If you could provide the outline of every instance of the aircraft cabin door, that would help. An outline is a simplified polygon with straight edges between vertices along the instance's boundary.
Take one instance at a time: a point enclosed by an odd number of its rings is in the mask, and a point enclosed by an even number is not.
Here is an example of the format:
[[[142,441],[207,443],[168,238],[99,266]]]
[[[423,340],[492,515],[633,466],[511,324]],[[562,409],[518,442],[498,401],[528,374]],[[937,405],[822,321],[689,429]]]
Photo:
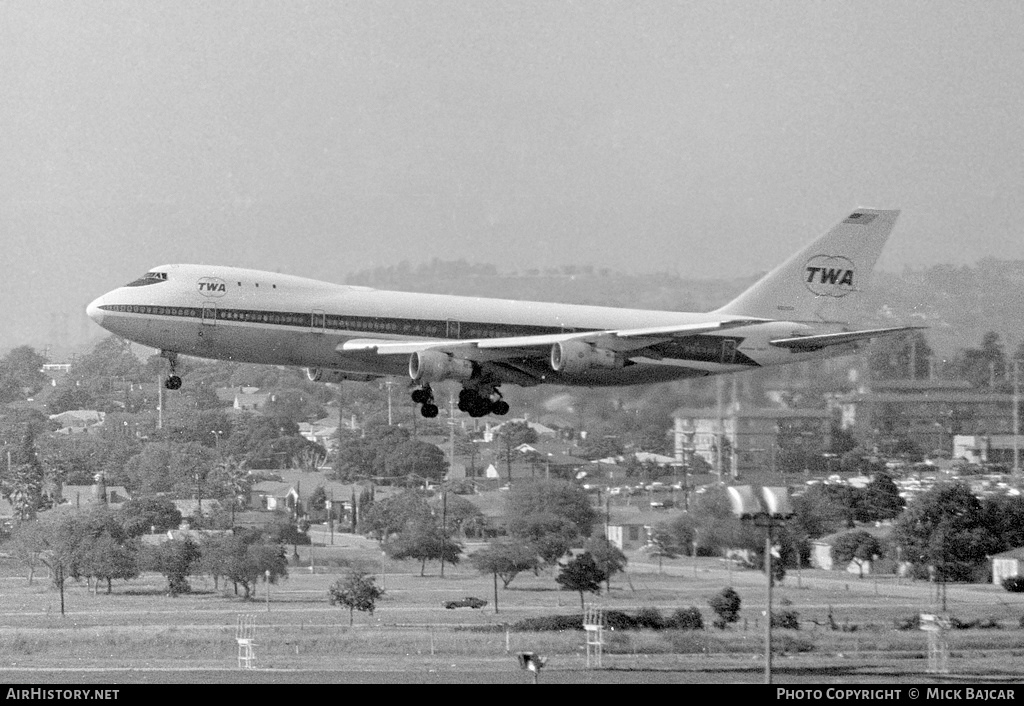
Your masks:
[[[311,313],[311,332],[316,333],[324,333],[326,329],[326,315],[324,310],[314,309]]]
[[[460,339],[460,322],[455,320],[447,320],[446,337],[452,339]]]
[[[212,326],[216,325],[217,313],[217,307],[211,304],[204,304],[202,310],[201,319],[201,323],[205,325]]]

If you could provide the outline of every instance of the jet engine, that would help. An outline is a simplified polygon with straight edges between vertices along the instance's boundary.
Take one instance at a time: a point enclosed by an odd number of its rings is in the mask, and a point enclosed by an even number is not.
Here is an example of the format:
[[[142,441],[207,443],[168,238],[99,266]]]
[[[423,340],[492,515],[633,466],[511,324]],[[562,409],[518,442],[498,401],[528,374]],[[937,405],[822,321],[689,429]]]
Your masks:
[[[341,370],[334,369],[312,368],[305,368],[305,373],[308,380],[313,382],[334,383],[339,383],[347,380],[361,382],[366,382],[375,378],[376,376],[359,373],[352,373]]]
[[[468,380],[474,375],[474,365],[472,361],[456,358],[441,351],[427,351],[415,352],[410,355],[409,366],[409,375],[415,381],[421,383],[431,383],[446,380]]]
[[[580,373],[593,368],[614,368],[623,367],[624,361],[621,356],[610,350],[598,348],[590,344],[580,341],[568,341],[554,343],[551,350],[550,364],[553,371],[571,374]]]

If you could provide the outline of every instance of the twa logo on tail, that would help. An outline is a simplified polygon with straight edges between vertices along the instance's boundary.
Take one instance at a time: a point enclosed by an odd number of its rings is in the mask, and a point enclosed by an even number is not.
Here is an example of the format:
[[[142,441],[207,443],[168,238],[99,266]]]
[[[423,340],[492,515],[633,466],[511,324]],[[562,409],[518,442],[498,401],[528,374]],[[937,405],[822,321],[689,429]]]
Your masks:
[[[846,257],[836,256],[817,255],[808,260],[804,268],[805,284],[810,291],[819,296],[842,297],[854,291],[854,263]]]

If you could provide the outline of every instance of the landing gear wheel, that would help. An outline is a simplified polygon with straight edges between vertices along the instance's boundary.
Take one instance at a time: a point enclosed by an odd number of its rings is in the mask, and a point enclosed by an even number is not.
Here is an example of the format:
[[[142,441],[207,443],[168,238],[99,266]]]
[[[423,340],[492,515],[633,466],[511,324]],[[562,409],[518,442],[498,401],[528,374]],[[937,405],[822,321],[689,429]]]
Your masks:
[[[178,360],[178,353],[173,351],[161,350],[160,355],[168,360],[170,368],[170,375],[166,379],[164,385],[167,390],[177,390],[181,388],[182,384],[181,378],[177,376],[176,371]]]
[[[504,400],[499,400],[494,402],[492,406],[492,413],[498,416],[502,416],[506,414],[510,411],[510,406]]]
[[[413,402],[419,404],[429,404],[432,399],[432,390],[428,387],[412,390],[411,397]]]
[[[423,404],[420,410],[421,415],[425,418],[436,418],[439,413],[439,408],[435,405],[431,403],[426,403],[428,404]]]

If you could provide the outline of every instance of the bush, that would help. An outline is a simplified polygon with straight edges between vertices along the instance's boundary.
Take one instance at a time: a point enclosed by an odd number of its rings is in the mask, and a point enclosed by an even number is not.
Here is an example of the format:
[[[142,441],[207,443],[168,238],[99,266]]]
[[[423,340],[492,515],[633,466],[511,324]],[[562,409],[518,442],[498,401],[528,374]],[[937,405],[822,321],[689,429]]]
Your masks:
[[[611,630],[632,630],[638,627],[636,619],[620,611],[606,611],[604,614],[604,627]]]
[[[683,609],[677,609],[670,620],[670,626],[676,629],[683,630],[702,630],[704,627],[702,615],[699,609],[693,606]]]
[[[556,615],[533,618],[529,618],[519,621],[512,626],[512,630],[523,631],[552,631],[575,630],[583,630],[582,615]]]
[[[911,616],[904,618],[895,620],[895,627],[899,630],[916,630],[920,629],[921,622],[920,621],[920,614],[916,613]]]
[[[797,653],[810,652],[814,650],[815,646],[813,642],[807,638],[792,636],[784,633],[777,638],[773,637],[773,647],[783,653]]]
[[[784,629],[799,630],[799,614],[795,611],[781,611],[772,613],[772,627]]]
[[[655,608],[643,608],[636,614],[635,622],[637,627],[656,630],[661,630],[666,627],[666,623],[660,611]]]
[[[1006,578],[1002,581],[1002,585],[1005,590],[1009,592],[1018,593],[1024,592],[1024,576],[1015,576]]]
[[[716,614],[717,617],[713,624],[718,628],[724,630],[728,624],[738,621],[741,602],[741,598],[733,588],[727,587],[718,594],[709,599],[709,604]]]

